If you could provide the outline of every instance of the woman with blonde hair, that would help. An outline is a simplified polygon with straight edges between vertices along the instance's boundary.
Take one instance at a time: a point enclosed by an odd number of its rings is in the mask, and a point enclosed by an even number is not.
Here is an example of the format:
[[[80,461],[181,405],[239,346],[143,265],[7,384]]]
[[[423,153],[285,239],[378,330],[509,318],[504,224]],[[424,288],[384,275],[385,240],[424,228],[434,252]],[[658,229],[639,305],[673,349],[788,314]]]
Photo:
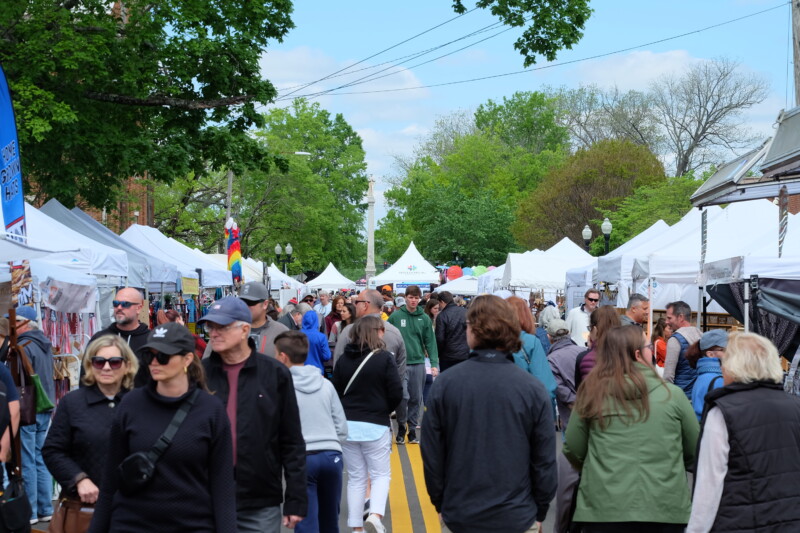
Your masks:
[[[582,474],[578,490],[573,522],[582,523],[584,533],[624,533],[629,532],[682,533],[688,520],[691,506],[685,471],[693,464],[699,427],[691,405],[682,390],[663,381],[651,366],[652,352],[640,327],[635,325],[610,328],[600,340],[595,367],[585,379],[578,392],[574,410],[568,425],[563,453]]]
[[[53,520],[64,520],[68,514],[78,514],[81,508],[91,507],[96,503],[103,480],[103,471],[109,448],[110,429],[120,401],[133,388],[134,378],[139,368],[138,359],[122,337],[115,335],[104,335],[89,344],[83,358],[83,367],[85,374],[82,380],[85,386],[69,393],[60,400],[42,450],[43,459],[48,469],[61,487],[60,509],[56,510]]]
[[[800,465],[800,398],[785,393],[782,388],[783,372],[777,350],[768,339],[753,333],[733,333],[728,336],[726,351],[720,353],[724,387],[713,390],[706,395],[696,473],[694,496],[687,532],[694,533],[713,531],[753,531],[790,532],[800,531],[800,484],[797,479]]]

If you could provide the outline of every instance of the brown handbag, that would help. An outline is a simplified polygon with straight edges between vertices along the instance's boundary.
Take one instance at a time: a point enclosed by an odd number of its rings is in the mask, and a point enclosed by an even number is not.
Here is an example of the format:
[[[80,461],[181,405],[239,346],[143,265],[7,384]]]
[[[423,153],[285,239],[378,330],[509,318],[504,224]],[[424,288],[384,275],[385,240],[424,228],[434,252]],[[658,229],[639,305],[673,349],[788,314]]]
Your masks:
[[[49,533],[85,533],[89,528],[93,516],[94,508],[92,504],[86,504],[72,499],[62,498],[57,504],[51,519],[48,529]]]

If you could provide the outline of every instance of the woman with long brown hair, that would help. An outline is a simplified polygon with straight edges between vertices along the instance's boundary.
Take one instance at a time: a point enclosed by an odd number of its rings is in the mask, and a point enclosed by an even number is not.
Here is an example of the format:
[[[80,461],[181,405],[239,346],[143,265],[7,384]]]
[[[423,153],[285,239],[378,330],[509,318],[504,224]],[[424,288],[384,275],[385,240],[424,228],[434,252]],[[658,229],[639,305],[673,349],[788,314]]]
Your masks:
[[[600,339],[595,367],[585,380],[578,393],[573,414],[567,428],[563,453],[582,474],[573,521],[583,524],[584,533],[621,533],[645,531],[659,533],[683,532],[689,518],[691,507],[685,471],[694,461],[699,427],[691,405],[680,389],[663,381],[651,366],[652,352],[640,326],[613,327]]]
[[[579,355],[576,361],[575,380],[576,391],[579,386],[596,364],[596,356],[597,348],[601,342],[606,332],[615,327],[620,326],[620,319],[616,309],[612,306],[602,306],[595,309],[590,315],[588,344],[590,348],[584,353]]]

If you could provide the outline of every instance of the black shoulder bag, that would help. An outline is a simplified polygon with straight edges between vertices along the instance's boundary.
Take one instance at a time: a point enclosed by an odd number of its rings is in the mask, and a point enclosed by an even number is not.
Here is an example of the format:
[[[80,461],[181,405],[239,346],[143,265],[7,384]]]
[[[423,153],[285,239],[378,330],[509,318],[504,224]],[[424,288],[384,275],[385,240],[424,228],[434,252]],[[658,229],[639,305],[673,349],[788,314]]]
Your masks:
[[[169,446],[176,433],[193,405],[199,393],[199,389],[196,390],[185,400],[174,416],[169,425],[150,450],[137,452],[127,456],[118,467],[119,482],[119,489],[122,494],[129,496],[135,494],[148,485],[154,475],[157,462]]]

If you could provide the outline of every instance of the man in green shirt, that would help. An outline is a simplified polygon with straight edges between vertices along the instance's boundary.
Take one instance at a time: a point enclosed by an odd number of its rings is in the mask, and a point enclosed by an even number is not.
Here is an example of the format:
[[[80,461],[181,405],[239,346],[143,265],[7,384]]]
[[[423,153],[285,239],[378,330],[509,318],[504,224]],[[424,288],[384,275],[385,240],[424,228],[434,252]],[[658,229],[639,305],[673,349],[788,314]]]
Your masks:
[[[387,321],[398,328],[403,338],[406,348],[407,364],[406,371],[409,397],[408,404],[408,440],[410,444],[419,444],[416,430],[419,422],[426,373],[425,368],[425,360],[426,354],[430,359],[434,379],[438,374],[438,353],[432,321],[419,306],[422,294],[420,288],[414,284],[405,289],[405,305],[400,307],[392,313]],[[396,444],[401,445],[405,443],[406,427],[399,426],[396,438]]]

